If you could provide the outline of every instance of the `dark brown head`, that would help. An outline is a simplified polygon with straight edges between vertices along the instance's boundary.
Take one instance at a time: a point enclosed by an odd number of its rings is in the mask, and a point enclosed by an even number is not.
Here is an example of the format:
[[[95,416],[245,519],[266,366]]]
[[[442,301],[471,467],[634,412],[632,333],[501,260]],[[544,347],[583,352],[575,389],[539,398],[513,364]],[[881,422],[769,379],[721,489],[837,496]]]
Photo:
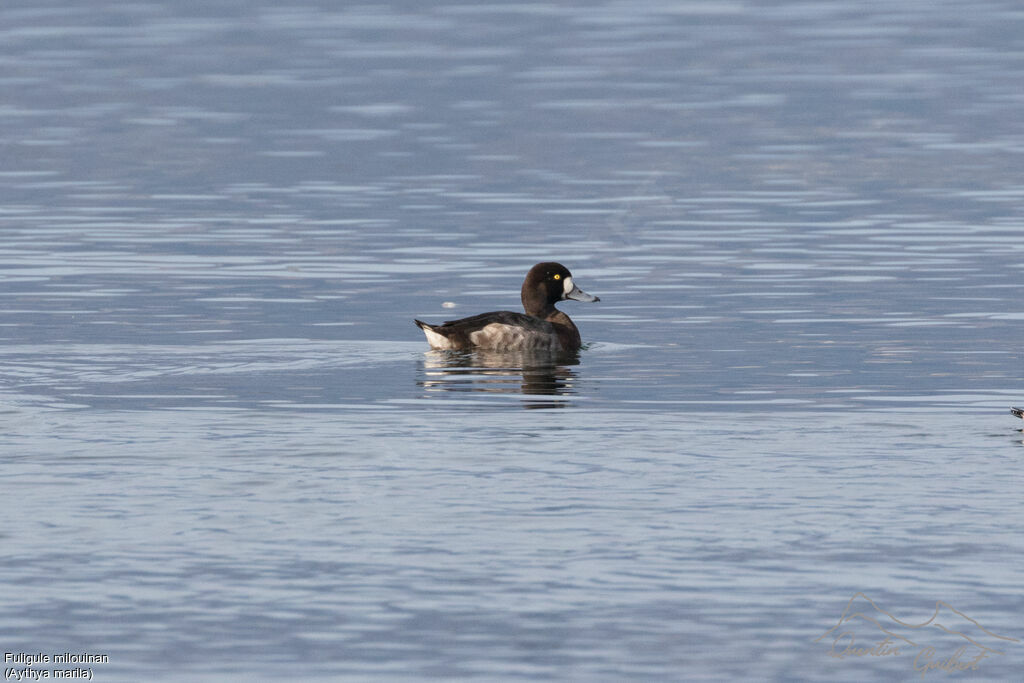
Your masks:
[[[553,305],[559,301],[569,299],[584,302],[600,301],[598,297],[585,293],[576,286],[568,269],[556,262],[544,262],[536,265],[529,271],[524,281],[521,292],[524,309],[527,314],[544,318],[555,310]]]

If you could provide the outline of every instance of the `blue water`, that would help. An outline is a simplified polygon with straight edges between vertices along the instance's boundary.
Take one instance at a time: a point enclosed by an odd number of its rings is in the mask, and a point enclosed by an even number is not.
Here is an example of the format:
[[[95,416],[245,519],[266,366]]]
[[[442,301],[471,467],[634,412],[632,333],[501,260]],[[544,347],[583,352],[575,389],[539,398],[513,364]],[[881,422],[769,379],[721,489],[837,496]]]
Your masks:
[[[969,661],[985,647],[976,668],[923,677],[1018,681],[1024,666],[1023,424],[1006,410],[1024,402],[1021,349],[1024,214],[1022,12],[1014,3],[875,3],[709,2],[308,4],[6,1],[0,9],[0,488],[3,502],[0,643],[5,653],[103,653],[93,680],[649,680],[921,680],[922,649]],[[564,303],[587,344],[576,359],[431,352],[412,318],[436,321],[517,307],[524,272],[539,260],[560,260],[599,304]],[[940,603],[943,626],[893,631],[915,642],[896,656],[833,657],[827,633],[859,592],[876,604],[865,612],[923,624]],[[881,640],[871,626],[857,632],[858,647]]]

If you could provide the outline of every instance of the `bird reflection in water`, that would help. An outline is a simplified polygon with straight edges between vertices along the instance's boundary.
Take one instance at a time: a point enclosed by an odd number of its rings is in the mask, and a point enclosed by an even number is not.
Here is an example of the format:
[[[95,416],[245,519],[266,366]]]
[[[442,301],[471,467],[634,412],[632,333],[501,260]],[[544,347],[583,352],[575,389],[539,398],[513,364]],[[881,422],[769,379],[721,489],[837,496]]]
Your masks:
[[[576,393],[577,373],[570,367],[579,364],[578,352],[516,352],[476,351],[468,352],[432,350],[424,353],[423,378],[417,383],[428,392],[480,392],[494,394],[521,394],[525,397],[563,397]],[[525,399],[522,406],[529,409],[548,408],[564,408],[569,404],[566,400]]]

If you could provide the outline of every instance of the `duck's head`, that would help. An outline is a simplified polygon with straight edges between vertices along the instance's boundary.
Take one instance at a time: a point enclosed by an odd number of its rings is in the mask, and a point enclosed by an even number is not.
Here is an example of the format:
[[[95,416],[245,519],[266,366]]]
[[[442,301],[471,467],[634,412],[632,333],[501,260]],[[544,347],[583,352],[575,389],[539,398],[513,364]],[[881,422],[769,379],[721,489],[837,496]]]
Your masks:
[[[565,266],[555,262],[544,262],[533,266],[525,278],[521,291],[524,308],[528,314],[537,315],[553,306],[556,302],[569,299],[584,302],[596,302],[600,299],[581,290],[574,282],[571,273]]]

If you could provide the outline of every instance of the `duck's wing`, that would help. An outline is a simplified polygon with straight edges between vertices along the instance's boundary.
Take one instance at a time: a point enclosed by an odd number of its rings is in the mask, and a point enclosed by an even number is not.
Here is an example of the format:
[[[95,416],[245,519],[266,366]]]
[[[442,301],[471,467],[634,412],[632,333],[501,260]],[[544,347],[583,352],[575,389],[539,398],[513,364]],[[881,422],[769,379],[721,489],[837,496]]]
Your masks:
[[[414,321],[424,332],[431,347],[437,349],[466,350],[478,348],[513,350],[550,343],[553,338],[557,344],[557,334],[552,323],[526,314],[509,311],[496,311],[445,322],[439,325],[432,325],[418,320]]]

